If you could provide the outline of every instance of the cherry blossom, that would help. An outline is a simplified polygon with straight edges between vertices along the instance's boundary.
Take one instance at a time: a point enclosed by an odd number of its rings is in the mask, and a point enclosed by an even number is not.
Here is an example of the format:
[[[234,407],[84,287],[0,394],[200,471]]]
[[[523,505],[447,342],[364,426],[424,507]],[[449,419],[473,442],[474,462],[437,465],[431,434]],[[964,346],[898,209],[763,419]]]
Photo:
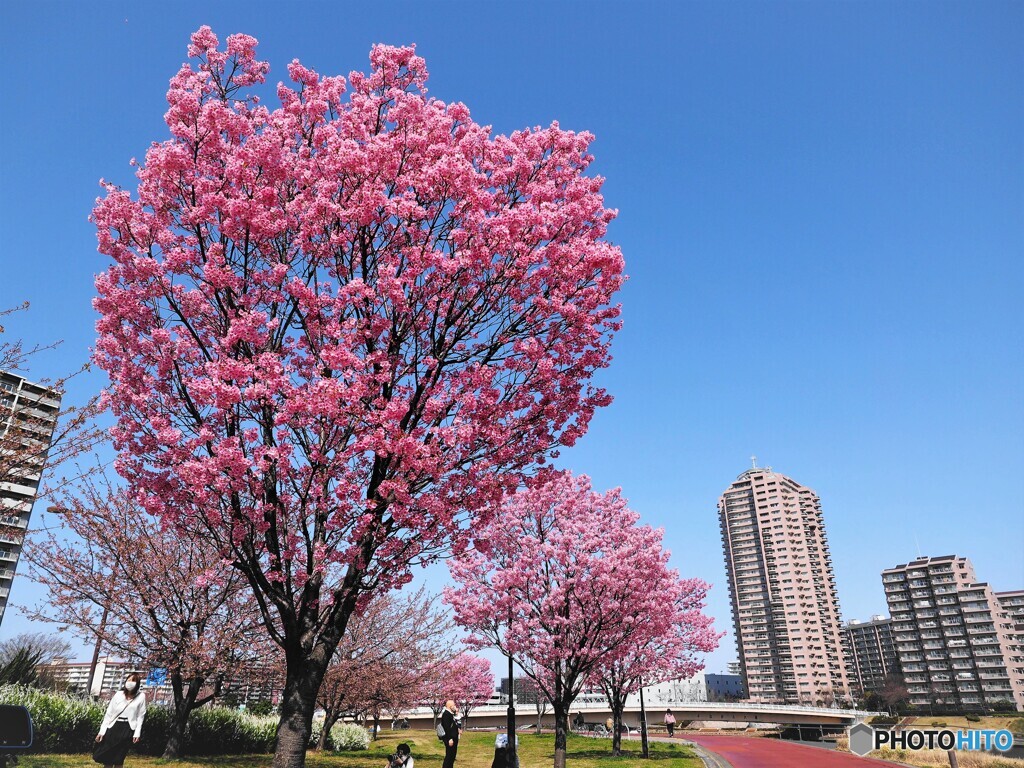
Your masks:
[[[708,620],[698,613],[705,586],[699,581],[681,582],[677,572],[668,567],[669,553],[662,548],[662,531],[639,524],[639,515],[630,509],[618,490],[595,493],[587,476],[575,477],[568,472],[552,472],[515,494],[507,495],[498,512],[474,532],[474,546],[449,564],[456,586],[445,590],[445,600],[454,607],[456,623],[470,631],[469,644],[475,647],[492,646],[513,657],[551,703],[556,723],[555,768],[564,768],[569,709],[578,695],[602,668],[631,656],[645,637],[666,637],[674,630],[684,630],[683,638],[697,650],[703,647]],[[695,591],[694,600],[678,600],[687,587]],[[682,606],[693,613],[680,614]]]
[[[147,510],[186,530],[203,530],[227,564],[247,577],[267,629],[288,660],[274,768],[302,766],[317,689],[350,617],[369,593],[409,582],[411,566],[464,550],[468,527],[558,451],[584,435],[595,410],[611,401],[590,379],[610,362],[609,345],[620,315],[613,298],[624,280],[622,252],[605,237],[616,212],[604,206],[600,177],[588,176],[590,134],[564,130],[556,123],[497,136],[473,121],[466,105],[428,97],[426,65],[412,47],[374,46],[368,71],[330,78],[292,61],[273,110],[254,95],[269,71],[250,36],[232,35],[224,47],[206,26],[193,34],[187,62],[171,80],[165,118],[171,137],[151,146],[139,167],[136,193],[108,184],[93,210],[100,250],[111,262],[96,280],[99,319],[95,361],[111,378],[104,400],[116,419],[117,468]]]
[[[59,496],[59,523],[34,533],[25,552],[35,580],[48,588],[48,602],[31,613],[35,618],[65,624],[84,639],[100,641],[106,650],[150,669],[165,668],[172,691],[174,708],[164,758],[180,758],[190,713],[221,694],[222,685],[243,671],[250,672],[254,662],[262,668],[273,655],[262,631],[253,597],[239,574],[228,574],[215,580],[207,578],[210,572],[221,567],[218,555],[201,540],[164,527],[159,520],[139,509],[127,491],[101,476],[83,479]]]

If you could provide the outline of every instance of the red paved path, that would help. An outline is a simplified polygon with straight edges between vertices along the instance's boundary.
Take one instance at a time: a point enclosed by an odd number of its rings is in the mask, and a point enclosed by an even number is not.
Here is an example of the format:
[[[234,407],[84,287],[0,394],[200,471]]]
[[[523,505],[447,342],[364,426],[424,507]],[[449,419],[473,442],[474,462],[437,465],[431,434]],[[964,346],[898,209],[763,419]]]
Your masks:
[[[733,736],[687,734],[683,737],[721,756],[735,768],[877,768],[900,765],[891,762],[859,757],[848,753],[840,753],[823,748],[800,745],[774,739]]]

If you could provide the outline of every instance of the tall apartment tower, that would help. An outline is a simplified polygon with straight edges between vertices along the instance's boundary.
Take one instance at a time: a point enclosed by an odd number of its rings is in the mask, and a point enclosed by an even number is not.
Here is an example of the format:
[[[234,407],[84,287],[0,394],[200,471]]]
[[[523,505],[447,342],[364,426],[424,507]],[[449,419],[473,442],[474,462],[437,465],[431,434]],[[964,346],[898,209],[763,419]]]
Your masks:
[[[0,371],[0,625],[3,618],[20,556],[22,543],[27,527],[59,411],[60,395],[49,389],[32,383],[15,374]]]
[[[940,557],[926,557],[882,571],[882,580],[894,628],[898,656],[912,704],[922,706],[932,703],[963,709],[978,709],[995,705],[1012,705],[1019,710],[1024,708],[1024,664],[1013,664],[1015,638],[1012,619],[987,583],[977,582],[973,567],[967,558],[948,555]]]
[[[878,692],[883,686],[887,676],[901,673],[896,653],[891,619],[877,614],[866,622],[854,620],[849,622],[842,628],[843,644],[846,658],[848,675],[852,691],[857,696],[870,692]]]
[[[1008,674],[1011,679],[1018,679],[1024,688],[1024,589],[998,593],[994,594],[1002,613],[1002,620],[1007,637],[1008,646],[1005,650],[1005,658]],[[1020,702],[1018,698],[1018,710]]]
[[[826,705],[849,696],[849,687],[840,634],[841,622],[835,583],[819,498],[812,490],[779,473],[755,467],[742,473],[720,498],[718,508],[740,665],[747,696],[754,701]]]

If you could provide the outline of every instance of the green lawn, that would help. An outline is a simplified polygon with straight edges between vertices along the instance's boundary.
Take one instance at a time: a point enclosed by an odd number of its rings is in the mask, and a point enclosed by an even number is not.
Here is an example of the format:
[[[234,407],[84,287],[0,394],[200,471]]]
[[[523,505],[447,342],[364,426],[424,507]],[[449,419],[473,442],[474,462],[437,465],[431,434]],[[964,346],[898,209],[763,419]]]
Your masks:
[[[655,762],[659,768],[702,768],[703,762],[684,745],[651,743],[651,762],[639,758],[639,741],[623,742],[624,749],[633,751],[619,758],[610,756],[610,739],[594,739],[583,737],[570,737],[567,762],[574,768],[641,768]],[[417,768],[439,768],[443,760],[443,747],[430,731],[406,731],[395,734],[387,731],[368,751],[319,755],[311,750],[307,759],[307,768],[384,768],[387,757],[401,740],[411,745]],[[271,755],[259,755],[201,758],[172,761],[129,755],[125,768],[152,768],[156,766],[173,766],[177,768],[270,768]],[[494,732],[465,733],[459,751],[457,768],[490,768],[493,757]],[[553,764],[553,735],[520,734],[520,768],[544,768]],[[19,768],[96,768],[89,755],[33,755],[20,758]]]
[[[991,716],[984,716],[977,722],[968,721],[965,717],[940,715],[932,716],[926,715],[917,717],[913,724],[916,727],[931,728],[933,722],[942,723],[944,727],[956,729],[990,729],[997,730],[1010,728],[1012,720],[1005,717]]]

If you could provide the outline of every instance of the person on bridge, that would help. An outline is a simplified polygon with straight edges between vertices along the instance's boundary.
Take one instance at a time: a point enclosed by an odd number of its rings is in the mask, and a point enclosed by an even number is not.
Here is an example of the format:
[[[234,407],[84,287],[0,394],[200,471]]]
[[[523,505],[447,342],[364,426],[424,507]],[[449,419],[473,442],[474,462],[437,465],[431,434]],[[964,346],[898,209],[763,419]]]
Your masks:
[[[445,746],[445,757],[441,768],[454,768],[457,755],[460,725],[457,715],[456,703],[452,700],[448,700],[442,713],[441,724],[444,734],[442,741]]]
[[[674,732],[676,721],[671,709],[667,709],[664,717],[664,721],[667,728],[668,736],[670,737],[674,737]]]

